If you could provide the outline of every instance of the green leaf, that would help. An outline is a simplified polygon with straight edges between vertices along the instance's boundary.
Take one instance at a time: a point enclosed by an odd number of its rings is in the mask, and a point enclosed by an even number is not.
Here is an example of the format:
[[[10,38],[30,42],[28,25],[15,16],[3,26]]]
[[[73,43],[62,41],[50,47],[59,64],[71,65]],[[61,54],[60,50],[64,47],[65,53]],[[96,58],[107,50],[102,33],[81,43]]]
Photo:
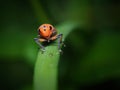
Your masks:
[[[57,88],[57,77],[58,65],[60,54],[58,50],[57,46],[50,45],[45,48],[47,50],[43,53],[42,54],[41,50],[39,50],[37,59],[35,67],[34,78],[34,89],[37,90],[56,90]],[[76,27],[77,27],[78,24],[76,23],[64,22],[66,23],[61,24],[56,27],[57,30],[59,30],[59,32],[63,34],[63,39],[65,39],[70,32]]]

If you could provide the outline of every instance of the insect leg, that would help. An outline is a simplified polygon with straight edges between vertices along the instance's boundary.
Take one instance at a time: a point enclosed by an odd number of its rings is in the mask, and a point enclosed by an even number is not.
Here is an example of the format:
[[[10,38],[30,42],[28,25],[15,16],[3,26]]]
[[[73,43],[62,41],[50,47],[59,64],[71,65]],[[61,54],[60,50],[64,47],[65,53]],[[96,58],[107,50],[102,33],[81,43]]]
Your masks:
[[[42,51],[45,51],[45,47],[41,44],[39,38],[34,38],[35,42],[39,45]]]
[[[58,48],[59,52],[62,52],[61,48],[62,38],[63,34],[60,34],[57,36],[58,40]]]

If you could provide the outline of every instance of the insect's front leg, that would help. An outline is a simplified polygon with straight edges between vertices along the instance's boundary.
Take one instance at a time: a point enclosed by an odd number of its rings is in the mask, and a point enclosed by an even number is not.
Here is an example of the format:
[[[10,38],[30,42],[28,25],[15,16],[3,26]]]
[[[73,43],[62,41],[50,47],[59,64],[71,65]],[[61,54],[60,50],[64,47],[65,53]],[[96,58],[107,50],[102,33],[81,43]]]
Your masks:
[[[63,34],[58,34],[57,39],[58,37],[58,48],[59,52],[62,52],[61,48],[61,44],[62,42],[63,44],[62,39]]]
[[[34,38],[35,42],[39,45],[42,51],[45,51],[45,47],[41,44],[41,39],[39,38]]]

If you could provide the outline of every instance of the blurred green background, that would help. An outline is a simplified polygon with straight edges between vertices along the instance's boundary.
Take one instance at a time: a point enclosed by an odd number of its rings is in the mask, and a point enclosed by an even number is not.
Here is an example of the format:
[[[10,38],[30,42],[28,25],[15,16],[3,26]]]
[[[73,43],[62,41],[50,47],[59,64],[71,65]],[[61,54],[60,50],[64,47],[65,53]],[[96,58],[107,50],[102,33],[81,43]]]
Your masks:
[[[37,36],[37,28],[43,23],[50,23],[55,26],[60,25],[64,22],[77,22],[79,25],[79,27],[76,27],[68,36],[65,41],[66,47],[62,49],[65,52],[61,55],[59,65],[58,89],[61,90],[104,90],[109,89],[116,90],[120,90],[120,30],[120,0],[2,0],[0,4],[0,63],[0,90],[33,90],[33,78],[34,66],[37,55],[38,49],[38,45],[34,42],[33,38]]]

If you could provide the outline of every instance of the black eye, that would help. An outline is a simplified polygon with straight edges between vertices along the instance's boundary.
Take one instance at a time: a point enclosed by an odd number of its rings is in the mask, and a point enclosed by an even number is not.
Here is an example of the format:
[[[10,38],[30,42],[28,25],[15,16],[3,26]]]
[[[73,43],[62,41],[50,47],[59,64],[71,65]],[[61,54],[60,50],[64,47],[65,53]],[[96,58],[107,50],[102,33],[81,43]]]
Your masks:
[[[46,26],[43,26],[44,29]]]
[[[52,26],[49,26],[50,30],[52,30]]]
[[[46,31],[46,29],[43,30]]]
[[[40,29],[38,29],[38,33],[40,33]]]

